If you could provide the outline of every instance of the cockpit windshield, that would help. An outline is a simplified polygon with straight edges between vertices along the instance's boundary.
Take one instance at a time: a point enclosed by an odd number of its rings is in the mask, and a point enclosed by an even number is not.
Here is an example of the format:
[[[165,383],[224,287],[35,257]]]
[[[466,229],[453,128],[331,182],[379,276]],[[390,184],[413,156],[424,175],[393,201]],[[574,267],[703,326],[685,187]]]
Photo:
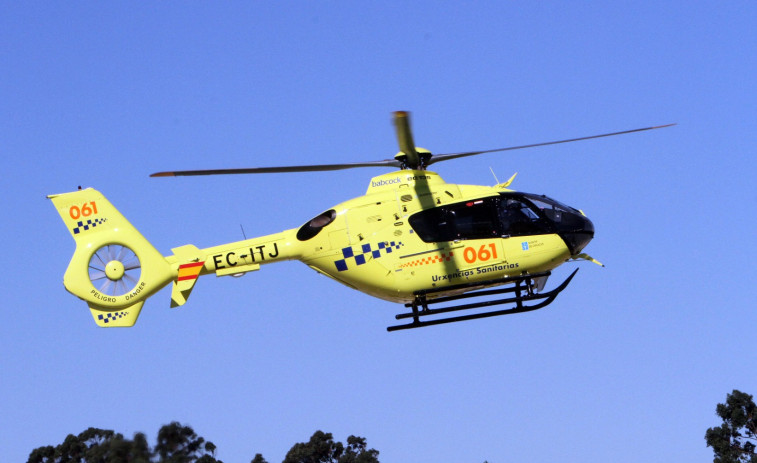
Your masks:
[[[550,220],[557,223],[561,222],[563,213],[576,214],[581,212],[571,207],[566,205],[544,195],[526,194],[522,194]]]

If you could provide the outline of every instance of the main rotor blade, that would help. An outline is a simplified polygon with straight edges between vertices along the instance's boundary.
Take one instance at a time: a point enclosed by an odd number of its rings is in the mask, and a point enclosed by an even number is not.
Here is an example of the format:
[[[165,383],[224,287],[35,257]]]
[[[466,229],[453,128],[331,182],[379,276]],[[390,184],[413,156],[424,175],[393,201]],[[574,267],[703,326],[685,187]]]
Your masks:
[[[202,170],[167,171],[150,174],[151,177],[190,176],[213,175],[240,174],[288,173],[301,172],[312,172],[341,170],[364,167],[391,167],[400,168],[401,164],[398,160],[387,160],[357,163],[291,166],[269,167],[247,168],[218,169]]]
[[[400,148],[405,158],[353,163],[268,167],[197,170],[168,171],[153,173],[149,177],[190,176],[240,174],[288,173],[301,172],[309,172],[332,171],[366,167],[386,167],[420,169],[437,162],[481,154],[506,151],[552,145],[599,138],[645,131],[677,125],[669,124],[603,134],[540,143],[523,145],[487,150],[445,154],[440,154],[427,157],[422,161],[414,145],[409,122],[409,113],[402,111],[394,112],[394,119]]]
[[[417,168],[420,164],[420,159],[415,147],[409,121],[409,113],[405,111],[396,111],[393,113],[394,117],[394,122],[400,151],[406,155],[406,164],[411,168]]]
[[[610,133],[589,136],[562,140],[515,146],[496,149],[477,151],[459,153],[443,154],[436,154],[426,163],[429,165],[442,161],[470,156],[481,154],[529,148],[552,145],[572,142],[613,136],[651,130],[668,127],[676,125],[676,123],[669,124]]]

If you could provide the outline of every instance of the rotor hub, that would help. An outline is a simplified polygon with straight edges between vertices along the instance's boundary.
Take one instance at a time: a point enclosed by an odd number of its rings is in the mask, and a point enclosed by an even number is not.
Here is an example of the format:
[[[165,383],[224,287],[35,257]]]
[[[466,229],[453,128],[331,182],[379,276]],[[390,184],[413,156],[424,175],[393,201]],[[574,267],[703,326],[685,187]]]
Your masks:
[[[124,277],[125,272],[125,268],[123,263],[117,260],[112,260],[106,264],[105,269],[105,273],[108,279],[112,281],[117,281]]]
[[[399,161],[401,165],[401,169],[422,170],[426,170],[426,169],[433,154],[425,148],[415,147],[411,155],[403,151],[398,152],[394,157],[395,160]]]

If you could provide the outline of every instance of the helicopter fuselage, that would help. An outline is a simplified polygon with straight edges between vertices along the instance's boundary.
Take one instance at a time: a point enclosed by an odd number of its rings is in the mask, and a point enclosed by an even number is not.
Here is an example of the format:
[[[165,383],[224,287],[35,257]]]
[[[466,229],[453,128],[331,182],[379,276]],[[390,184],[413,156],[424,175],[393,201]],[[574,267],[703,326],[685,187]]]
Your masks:
[[[593,225],[581,212],[543,196],[521,193],[499,187],[447,184],[438,174],[428,171],[405,170],[372,178],[366,194],[337,205],[297,228],[276,234],[202,250],[204,257],[203,273],[232,275],[258,269],[261,264],[294,259],[301,261],[320,273],[348,286],[384,300],[406,303],[412,301],[417,291],[456,286],[455,292],[465,292],[459,286],[506,277],[537,273],[552,270],[580,252],[593,236]],[[443,290],[436,297],[447,295]]]

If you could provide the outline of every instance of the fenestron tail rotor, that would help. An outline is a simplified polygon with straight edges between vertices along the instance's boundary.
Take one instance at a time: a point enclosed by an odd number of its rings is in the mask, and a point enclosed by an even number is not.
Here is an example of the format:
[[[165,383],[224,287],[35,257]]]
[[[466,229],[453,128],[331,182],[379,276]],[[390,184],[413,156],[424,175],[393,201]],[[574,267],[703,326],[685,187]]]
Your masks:
[[[350,163],[248,168],[170,171],[154,173],[150,177],[211,175],[228,174],[245,174],[307,172],[340,170],[363,167],[392,167],[404,169],[424,170],[430,165],[438,162],[487,153],[499,152],[572,142],[652,130],[671,126],[676,124],[669,124],[567,139],[485,150],[433,155],[429,151],[415,146],[410,125],[410,116],[408,111],[395,111],[393,115],[397,138],[400,151],[394,158],[377,161]]]
[[[131,248],[119,244],[110,244],[101,247],[95,251],[90,260],[88,267],[91,284],[101,293],[109,296],[120,296],[128,293],[135,288],[141,275],[141,264],[139,259]]]

